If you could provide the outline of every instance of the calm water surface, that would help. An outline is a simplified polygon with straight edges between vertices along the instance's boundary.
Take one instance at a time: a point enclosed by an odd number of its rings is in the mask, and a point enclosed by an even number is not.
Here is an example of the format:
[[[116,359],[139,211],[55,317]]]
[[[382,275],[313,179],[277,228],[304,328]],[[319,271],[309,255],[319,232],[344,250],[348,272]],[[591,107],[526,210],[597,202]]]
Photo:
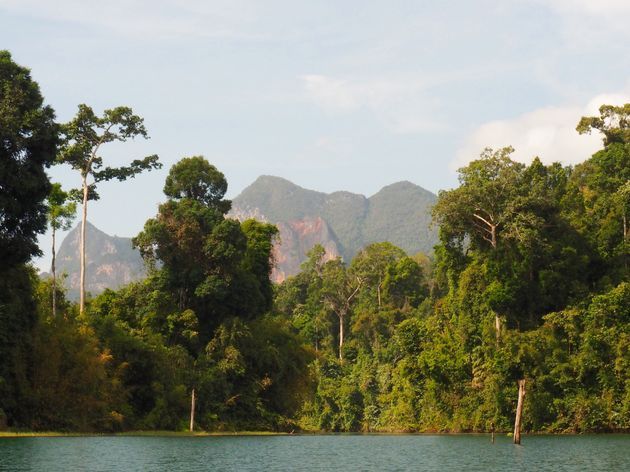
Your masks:
[[[203,471],[291,471],[302,470],[325,471],[429,471],[462,470],[532,471],[537,470],[562,471],[630,471],[630,435],[572,436],[546,436],[524,437],[522,446],[514,446],[507,437],[500,437],[492,445],[488,436],[458,435],[326,435],[321,436],[269,436],[181,437],[72,437],[50,438],[0,438],[0,470],[13,471]]]

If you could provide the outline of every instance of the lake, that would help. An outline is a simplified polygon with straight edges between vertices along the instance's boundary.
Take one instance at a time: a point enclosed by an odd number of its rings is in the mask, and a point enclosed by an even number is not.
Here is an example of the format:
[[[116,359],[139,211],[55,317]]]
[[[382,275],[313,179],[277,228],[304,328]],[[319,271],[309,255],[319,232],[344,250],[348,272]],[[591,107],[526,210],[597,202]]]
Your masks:
[[[406,470],[429,471],[459,470],[500,471],[546,470],[551,471],[613,471],[630,470],[630,435],[540,436],[524,436],[521,446],[512,445],[510,437],[500,436],[493,445],[488,435],[297,435],[289,436],[143,437],[139,436],[85,437],[0,438],[0,471],[110,471],[114,470],[137,471],[290,471],[301,470],[324,471],[402,471]]]

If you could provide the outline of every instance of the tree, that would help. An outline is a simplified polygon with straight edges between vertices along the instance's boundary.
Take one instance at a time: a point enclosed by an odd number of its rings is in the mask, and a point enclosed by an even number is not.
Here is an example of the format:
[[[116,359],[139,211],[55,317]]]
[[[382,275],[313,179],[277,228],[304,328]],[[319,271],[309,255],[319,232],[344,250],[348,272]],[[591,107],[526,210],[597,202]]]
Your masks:
[[[27,393],[27,377],[31,367],[32,352],[30,340],[36,319],[33,284],[36,276],[25,264],[32,256],[42,254],[37,245],[37,236],[46,230],[46,209],[44,201],[50,189],[50,184],[45,169],[53,163],[58,145],[58,128],[52,108],[45,104],[37,83],[32,80],[29,70],[15,63],[8,51],[0,51],[0,417],[6,418],[8,425],[19,425],[27,413],[28,405],[22,401]]]
[[[37,235],[44,232],[46,228],[46,211],[44,201],[50,189],[49,181],[44,169],[53,163],[58,143],[58,127],[54,121],[55,116],[51,107],[44,105],[38,85],[31,78],[29,70],[16,64],[8,51],[0,51],[0,258],[3,268],[9,268],[28,261],[31,256],[42,254],[37,245]]]
[[[179,310],[192,309],[199,321],[201,339],[207,341],[216,327],[226,318],[236,316],[247,319],[260,315],[271,307],[272,291],[269,275],[272,265],[272,246],[277,230],[274,226],[249,220],[242,224],[235,220],[224,217],[224,213],[230,208],[230,201],[221,199],[227,187],[223,174],[201,157],[183,159],[171,168],[164,190],[169,200],[160,205],[157,216],[147,221],[143,231],[132,240],[150,266],[156,267],[155,262],[161,261],[162,265],[158,272],[164,289],[172,293]]]
[[[223,199],[227,189],[227,182],[223,174],[214,166],[201,156],[194,156],[189,158],[183,158],[171,168],[165,182],[163,191],[168,198],[175,200],[180,200],[184,198],[197,201],[224,214],[231,209],[231,201]]]
[[[510,154],[514,151],[512,147],[506,147],[496,151],[486,147],[479,159],[472,162],[467,166],[458,170],[459,174],[460,187],[449,191],[440,191],[438,201],[433,210],[434,219],[439,223],[443,238],[463,241],[465,236],[469,236],[473,245],[484,248],[484,242],[490,244],[492,249],[496,249],[500,240],[501,232],[506,231],[508,225],[514,221],[515,211],[514,201],[518,194],[521,176],[525,166],[510,159]]]
[[[599,117],[583,117],[578,124],[577,129],[580,134],[589,133],[595,130],[603,134],[604,148],[598,151],[587,161],[576,166],[572,176],[571,183],[578,198],[571,215],[580,228],[591,241],[607,265],[615,268],[614,278],[620,281],[626,278],[630,259],[630,248],[628,244],[628,214],[630,203],[629,192],[630,177],[630,107],[629,103],[622,106],[601,105]]]
[[[403,307],[406,305],[417,307],[422,300],[428,295],[428,290],[425,283],[425,275],[420,264],[410,257],[403,257],[395,263],[388,266],[387,273],[383,281],[384,294],[393,301],[398,306]]]
[[[358,253],[352,261],[351,266],[351,271],[357,278],[361,280],[363,287],[368,287],[376,292],[378,307],[380,309],[382,305],[382,291],[383,285],[389,266],[393,264],[400,259],[406,256],[405,252],[401,249],[388,242],[372,243]]]
[[[247,247],[244,260],[244,269],[255,277],[258,286],[258,290],[264,296],[264,302],[260,307],[262,312],[268,311],[273,306],[273,286],[270,277],[274,265],[273,246],[278,236],[279,232],[277,227],[271,224],[263,223],[253,219],[248,219],[241,224],[241,228],[247,239]]]
[[[76,202],[68,201],[69,197],[68,193],[62,190],[61,184],[55,183],[52,187],[47,199],[48,205],[48,215],[49,221],[52,231],[52,261],[51,265],[52,279],[52,316],[56,318],[56,301],[57,297],[56,276],[56,234],[57,230],[69,230],[76,214]]]
[[[352,304],[361,287],[361,279],[353,276],[348,272],[340,258],[336,258],[325,263],[322,272],[322,287],[321,291],[322,299],[327,306],[337,315],[339,322],[339,334],[338,338],[339,348],[339,359],[343,360],[344,328],[344,323],[351,310]]]
[[[472,162],[467,166],[458,170],[459,174],[460,187],[449,191],[441,191],[437,202],[433,209],[433,217],[440,225],[440,236],[445,247],[450,247],[454,244],[461,250],[467,237],[472,247],[483,251],[490,245],[490,251],[496,251],[503,233],[508,231],[508,226],[516,220],[515,202],[519,193],[524,166],[511,160],[509,156],[514,151],[512,147],[506,147],[496,151],[486,147],[479,159]],[[500,321],[497,313],[495,320],[497,334],[500,329]]]
[[[582,117],[576,128],[579,134],[589,134],[594,130],[600,131],[603,135],[604,146],[607,147],[614,143],[626,144],[630,142],[630,102],[621,106],[603,105],[599,107],[600,117]]]
[[[99,154],[102,145],[112,142],[124,142],[138,136],[148,138],[147,132],[141,117],[134,115],[131,108],[123,106],[105,110],[102,117],[97,116],[89,105],[81,104],[74,119],[61,127],[65,141],[58,158],[58,163],[66,163],[79,172],[81,177],[82,200],[82,220],[80,246],[80,312],[83,313],[85,305],[85,267],[87,204],[88,200],[98,198],[96,191],[96,184],[100,182],[115,179],[123,181],[136,175],[145,170],[157,169],[161,167],[156,154],[132,161],[130,165],[118,167],[103,167],[103,159]]]

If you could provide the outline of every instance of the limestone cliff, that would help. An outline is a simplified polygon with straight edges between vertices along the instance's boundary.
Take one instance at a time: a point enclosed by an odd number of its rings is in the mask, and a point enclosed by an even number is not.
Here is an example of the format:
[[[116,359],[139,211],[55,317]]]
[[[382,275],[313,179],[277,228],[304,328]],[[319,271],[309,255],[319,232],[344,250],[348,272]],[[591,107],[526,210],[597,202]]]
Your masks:
[[[86,254],[86,290],[93,295],[100,293],[107,288],[115,289],[146,276],[143,262],[138,251],[132,248],[131,238],[112,236],[108,235],[88,222],[86,230],[87,241]],[[66,274],[67,276],[64,282],[69,298],[78,299],[80,280],[80,260],[79,256],[80,240],[80,223],[64,239],[57,252],[57,274]]]
[[[437,230],[431,227],[430,210],[436,199],[434,194],[410,182],[400,182],[385,187],[371,197],[341,191],[328,194],[302,188],[284,179],[271,176],[261,176],[233,200],[233,208],[229,216],[242,220],[252,218],[276,224],[280,231],[280,241],[275,248],[276,264],[272,279],[279,281],[297,273],[309,250],[318,243],[325,247],[329,258],[339,256],[349,262],[363,246],[374,242],[389,241],[411,254],[420,252],[429,253],[437,242]]]

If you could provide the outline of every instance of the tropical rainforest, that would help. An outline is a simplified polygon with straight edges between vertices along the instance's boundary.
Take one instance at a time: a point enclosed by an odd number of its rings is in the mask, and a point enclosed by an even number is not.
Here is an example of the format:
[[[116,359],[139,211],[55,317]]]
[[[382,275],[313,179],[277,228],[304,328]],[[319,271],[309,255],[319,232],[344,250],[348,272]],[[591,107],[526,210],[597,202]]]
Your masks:
[[[225,176],[202,156],[185,157],[170,169],[159,209],[133,240],[148,268],[148,278],[119,289],[70,303],[53,269],[53,278],[40,279],[29,260],[40,253],[36,238],[48,228],[64,229],[80,205],[85,222],[88,201],[97,200],[96,182],[125,179],[160,166],[157,155],[117,168],[108,168],[99,148],[109,142],[148,136],[141,119],[125,106],[105,111],[101,117],[84,104],[70,123],[58,123],[27,68],[17,65],[6,50],[0,56],[0,429],[50,431],[188,430],[194,389],[196,429],[210,431],[263,430],[273,431],[448,432],[510,430],[514,421],[519,381],[526,381],[523,430],[535,432],[607,432],[630,431],[630,105],[601,107],[599,116],[581,118],[578,133],[600,133],[604,144],[591,158],[575,166],[545,165],[536,157],[528,165],[512,160],[512,148],[488,149],[459,172],[459,187],[441,192],[432,212],[439,230],[441,240],[430,254],[408,254],[386,241],[368,245],[349,261],[328,258],[322,246],[313,247],[299,274],[276,286],[270,282],[276,227],[256,220],[236,221],[225,216],[230,209]],[[80,189],[66,191],[50,182],[45,169],[64,162],[80,173]]]

